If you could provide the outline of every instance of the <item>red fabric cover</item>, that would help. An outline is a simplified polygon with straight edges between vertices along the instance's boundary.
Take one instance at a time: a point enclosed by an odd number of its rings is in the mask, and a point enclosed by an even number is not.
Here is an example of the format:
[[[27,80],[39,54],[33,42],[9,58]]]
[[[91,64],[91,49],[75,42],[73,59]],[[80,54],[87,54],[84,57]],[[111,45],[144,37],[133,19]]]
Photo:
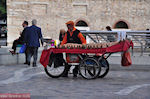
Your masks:
[[[121,65],[124,66],[130,66],[132,64],[131,55],[130,57],[130,52],[126,51],[128,52],[124,52],[121,60]]]
[[[51,50],[49,49],[47,50],[43,50],[40,58],[40,62],[45,68],[49,62],[49,57],[51,53]]]
[[[51,48],[52,52],[55,53],[76,53],[80,54],[85,53],[100,53],[104,54],[106,52],[106,48],[96,49],[63,49],[55,48]]]
[[[126,41],[122,41],[117,44],[110,47],[107,47],[106,52],[118,52],[127,51],[131,46],[133,49],[133,42],[132,41],[124,40]]]
[[[85,53],[92,53],[99,54],[103,54],[107,52],[107,53],[118,52],[126,51],[132,46],[133,48],[133,44],[131,40],[131,42],[127,40],[123,41],[122,41],[117,44],[110,47],[105,48],[93,49],[63,49],[55,48],[51,48],[47,50],[43,50],[40,58],[40,63],[45,67],[46,67],[49,61],[49,57],[52,52],[55,53],[76,53],[80,54]]]

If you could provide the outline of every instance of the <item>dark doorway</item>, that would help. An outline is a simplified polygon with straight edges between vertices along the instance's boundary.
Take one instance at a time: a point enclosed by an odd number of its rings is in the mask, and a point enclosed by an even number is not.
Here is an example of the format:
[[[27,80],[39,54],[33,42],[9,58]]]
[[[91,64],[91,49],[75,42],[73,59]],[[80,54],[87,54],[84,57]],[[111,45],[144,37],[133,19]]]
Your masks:
[[[123,21],[118,21],[120,22],[117,22],[114,28],[119,28],[128,29],[129,28],[127,24]]]
[[[87,23],[85,21],[81,20],[77,22],[76,25],[76,26],[83,27],[88,27]]]
[[[7,44],[7,15],[6,4],[6,0],[0,0],[0,46],[6,46]]]

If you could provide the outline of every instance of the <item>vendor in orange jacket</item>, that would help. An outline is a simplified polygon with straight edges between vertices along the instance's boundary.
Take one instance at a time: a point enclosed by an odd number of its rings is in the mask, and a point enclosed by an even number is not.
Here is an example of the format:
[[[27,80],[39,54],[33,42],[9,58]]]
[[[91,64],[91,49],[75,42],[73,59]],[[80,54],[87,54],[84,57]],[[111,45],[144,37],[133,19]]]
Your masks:
[[[61,46],[67,43],[71,43],[82,44],[86,44],[86,39],[85,38],[79,30],[74,27],[74,22],[73,21],[69,21],[66,23],[68,30],[65,35],[62,42],[61,41]],[[76,77],[77,77],[78,71],[78,66],[76,66],[73,70],[73,76]],[[68,66],[68,70],[67,68],[65,75],[64,73],[64,77],[67,77],[68,76],[68,72],[70,68],[70,66]]]
[[[67,43],[73,43],[82,44],[86,44],[86,39],[85,38],[79,30],[74,27],[74,22],[73,21],[69,21],[66,23],[68,30],[65,35],[61,44],[62,45],[66,44]]]

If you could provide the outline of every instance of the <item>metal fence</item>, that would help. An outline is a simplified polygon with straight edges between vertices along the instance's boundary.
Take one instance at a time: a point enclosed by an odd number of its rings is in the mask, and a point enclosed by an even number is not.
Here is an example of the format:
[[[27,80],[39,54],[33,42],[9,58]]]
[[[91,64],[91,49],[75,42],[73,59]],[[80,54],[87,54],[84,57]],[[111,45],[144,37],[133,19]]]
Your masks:
[[[126,32],[127,39],[128,38],[132,40],[134,44],[134,48],[133,50],[134,52],[138,51],[139,53],[139,50],[141,54],[139,55],[143,55],[143,54],[148,52],[150,47],[150,31],[123,31],[122,32]],[[109,42],[108,37],[110,37],[110,36],[114,38],[116,42],[117,40],[117,38],[118,32],[121,32],[121,31],[80,31],[89,39],[90,39],[90,42],[100,43],[105,42]]]

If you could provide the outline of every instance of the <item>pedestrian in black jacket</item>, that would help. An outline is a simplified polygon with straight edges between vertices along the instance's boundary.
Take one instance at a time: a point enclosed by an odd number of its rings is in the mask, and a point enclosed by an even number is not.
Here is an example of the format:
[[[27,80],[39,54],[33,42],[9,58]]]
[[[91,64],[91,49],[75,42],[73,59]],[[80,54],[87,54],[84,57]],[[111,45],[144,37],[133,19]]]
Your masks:
[[[10,51],[12,55],[16,54],[16,48],[18,44],[24,44],[25,42],[24,43],[24,38],[26,30],[28,27],[28,22],[26,21],[25,20],[22,24],[23,28],[24,28],[22,32],[20,33],[20,37],[17,39],[13,41],[12,50],[10,50]],[[24,64],[27,64],[27,54],[25,50],[25,55],[26,59]]]

